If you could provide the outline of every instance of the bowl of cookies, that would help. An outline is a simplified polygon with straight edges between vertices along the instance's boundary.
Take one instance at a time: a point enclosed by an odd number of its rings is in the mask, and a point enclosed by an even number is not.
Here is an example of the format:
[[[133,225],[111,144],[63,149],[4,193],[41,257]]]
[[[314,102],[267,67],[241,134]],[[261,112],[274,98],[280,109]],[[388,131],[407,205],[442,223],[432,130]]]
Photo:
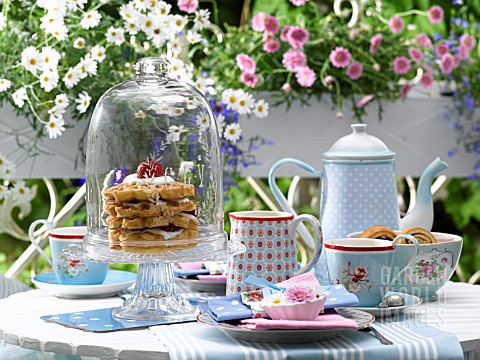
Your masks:
[[[457,235],[438,232],[431,232],[420,227],[413,227],[399,231],[390,229],[384,226],[378,225],[368,228],[361,232],[356,232],[348,235],[349,238],[365,238],[393,240],[397,236],[401,234],[408,234],[414,236],[418,241],[420,248],[420,253],[404,273],[392,286],[392,290],[403,292],[421,297],[427,300],[434,300],[437,296],[437,291],[449,281],[454,272],[459,260],[463,243],[463,238]],[[399,247],[395,254],[392,267],[392,277],[405,266],[415,254],[414,247],[407,239],[401,239],[397,246]]]

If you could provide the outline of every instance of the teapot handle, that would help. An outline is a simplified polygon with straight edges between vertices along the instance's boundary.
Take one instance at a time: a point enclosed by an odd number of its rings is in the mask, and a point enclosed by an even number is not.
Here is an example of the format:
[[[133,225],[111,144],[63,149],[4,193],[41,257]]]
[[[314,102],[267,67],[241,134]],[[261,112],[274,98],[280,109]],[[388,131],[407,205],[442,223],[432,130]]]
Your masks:
[[[313,174],[321,174],[321,172],[316,171],[312,166],[300,160],[292,158],[284,158],[274,163],[269,172],[268,179],[269,185],[272,192],[275,198],[284,212],[285,211],[291,213],[296,217],[298,216],[292,206],[290,205],[285,197],[278,187],[276,183],[276,172],[282,165],[287,164],[291,164],[297,166],[306,171]],[[315,242],[312,237],[310,233],[303,223],[298,225],[297,231],[298,231],[308,247],[312,249],[315,248]]]

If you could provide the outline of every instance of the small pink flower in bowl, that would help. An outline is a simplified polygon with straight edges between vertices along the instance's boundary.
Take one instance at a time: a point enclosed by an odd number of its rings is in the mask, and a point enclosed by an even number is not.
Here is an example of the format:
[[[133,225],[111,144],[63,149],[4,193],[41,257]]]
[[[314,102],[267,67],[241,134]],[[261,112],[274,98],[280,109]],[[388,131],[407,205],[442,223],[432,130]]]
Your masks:
[[[310,321],[315,320],[318,315],[323,311],[328,292],[323,290],[317,290],[307,287],[295,286],[286,290],[285,293],[277,293],[267,297],[262,300],[262,306],[266,313],[274,320],[285,320]]]

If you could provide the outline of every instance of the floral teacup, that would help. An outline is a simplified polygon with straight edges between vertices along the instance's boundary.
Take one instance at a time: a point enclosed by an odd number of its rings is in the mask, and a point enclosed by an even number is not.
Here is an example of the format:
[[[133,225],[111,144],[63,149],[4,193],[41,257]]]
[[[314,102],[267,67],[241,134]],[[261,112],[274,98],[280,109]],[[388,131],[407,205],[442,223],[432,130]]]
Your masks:
[[[29,239],[39,252],[49,263],[54,271],[59,284],[72,285],[94,285],[103,283],[107,275],[109,264],[105,263],[86,261],[70,258],[62,252],[65,247],[72,244],[78,244],[83,242],[83,238],[87,231],[86,226],[54,228],[53,224],[46,220],[37,220],[30,225],[29,232]],[[49,240],[52,257],[52,260],[44,253],[35,240],[34,233],[35,229],[38,224],[46,224],[49,228]]]

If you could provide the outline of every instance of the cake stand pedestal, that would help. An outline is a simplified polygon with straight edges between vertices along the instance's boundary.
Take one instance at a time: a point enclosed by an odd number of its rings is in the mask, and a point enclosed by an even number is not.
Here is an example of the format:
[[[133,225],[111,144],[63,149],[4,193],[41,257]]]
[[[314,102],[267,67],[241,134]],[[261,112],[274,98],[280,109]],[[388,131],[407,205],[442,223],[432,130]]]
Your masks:
[[[172,320],[176,321],[189,320],[193,320],[198,314],[198,308],[192,305],[184,298],[179,293],[176,287],[171,263],[146,263],[140,265],[134,290],[130,299],[125,301],[123,305],[113,310],[112,315],[122,318],[140,320]]]

